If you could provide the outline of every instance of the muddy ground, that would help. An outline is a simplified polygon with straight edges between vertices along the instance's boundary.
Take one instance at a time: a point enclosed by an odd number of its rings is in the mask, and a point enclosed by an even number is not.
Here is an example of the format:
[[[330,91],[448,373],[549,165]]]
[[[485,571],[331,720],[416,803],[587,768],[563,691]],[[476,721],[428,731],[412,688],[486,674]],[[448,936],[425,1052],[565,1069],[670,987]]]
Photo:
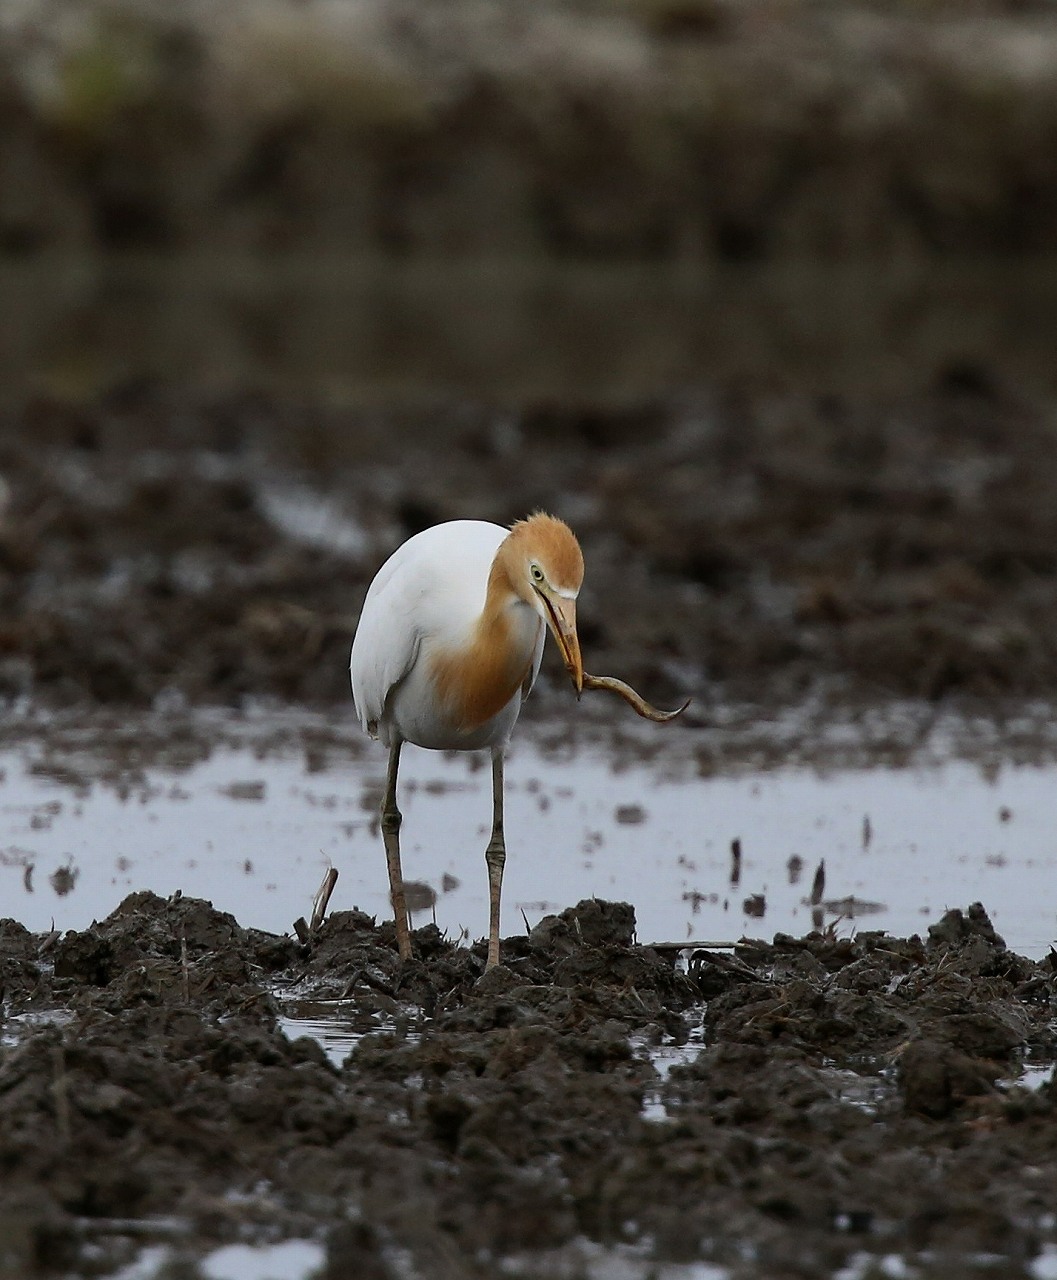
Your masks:
[[[1057,245],[1057,23],[1049,3],[743,5],[722,0],[427,5],[401,0],[356,5],[29,0],[0,12],[0,731],[101,720],[122,758],[210,748],[171,731],[185,708],[349,708],[347,658],[362,593],[388,551],[428,523],[465,515],[507,522],[539,506],[568,518],[586,550],[580,633],[589,669],[629,678],[659,705],[693,694],[687,725],[725,726],[738,706],[759,724],[753,760],[798,750],[766,725],[790,709],[844,725],[911,700],[910,738],[950,710],[986,716],[999,759],[1014,753],[1013,716],[1045,726],[1057,681],[1057,452],[1054,447],[1052,265],[1030,260]],[[152,1246],[158,1280],[194,1280],[213,1247],[313,1239],[332,1280],[516,1276],[679,1280],[994,1276],[1044,1280],[1057,1274],[1054,960],[1011,955],[977,906],[944,918],[924,940],[814,935],[678,957],[634,946],[632,907],[590,902],[506,942],[504,966],[482,978],[482,954],[419,930],[415,961],[399,966],[390,925],[336,913],[308,946],[248,929],[204,903],[140,893],[83,934],[31,936],[15,921],[0,922],[0,1277],[109,1275]],[[327,1017],[364,1034],[339,1065],[289,1020]],[[551,654],[529,715],[567,718],[572,697]],[[1020,729],[1015,750],[1030,755],[1050,733]],[[153,256],[104,263],[98,250]],[[701,769],[723,759],[710,737]]]
[[[676,958],[632,945],[633,908],[590,903],[507,944],[504,967],[481,979],[481,955],[420,930],[416,961],[398,966],[390,924],[335,914],[309,946],[251,931],[200,902],[138,894],[84,934],[32,936],[12,921],[0,929],[0,1276],[109,1274],[148,1247],[165,1278],[194,1277],[211,1248],[237,1241],[315,1240],[326,1277],[693,1276],[659,1267],[708,1262],[733,1278],[890,1276],[898,1254],[911,1276],[1045,1277],[1054,1256],[1054,963],[1011,955],[975,907],[920,939],[816,936]],[[1057,477],[1050,406],[977,363],[941,368],[927,386],[899,397],[821,395],[733,383],[632,404],[432,405],[428,412],[343,410],[250,398],[199,403],[138,382],[90,407],[40,399],[5,418],[0,439],[0,676],[10,724],[103,714],[135,758],[132,709],[223,706],[348,708],[346,659],[360,599],[375,568],[399,539],[433,521],[466,514],[508,520],[541,504],[566,516],[583,540],[588,572],[579,616],[590,667],[633,679],[657,702],[693,693],[692,723],[718,724],[736,702],[775,713],[810,702],[821,722],[895,704],[984,712],[1006,752],[1008,715],[1028,699],[1044,707],[1057,676]],[[337,1018],[365,1033],[341,1066],[278,1016]],[[533,715],[565,715],[574,708],[560,670],[548,661]],[[1016,1084],[1024,1062],[1041,1064],[1045,1084]]]
[[[0,931],[4,1021],[0,1063],[0,1275],[105,1275],[155,1244],[165,1277],[193,1277],[202,1255],[224,1242],[313,1239],[326,1251],[325,1276],[648,1276],[663,1264],[714,1263],[732,1277],[890,1276],[898,1253],[913,1275],[1043,1277],[1054,1256],[1053,963],[1010,955],[976,909],[949,919],[927,941],[819,936],[694,955],[688,964],[632,945],[633,909],[592,904],[507,944],[505,966],[481,980],[481,951],[456,950],[430,929],[418,933],[418,959],[401,970],[389,926],[355,914],[334,915],[310,946],[248,930],[202,903],[141,894],[85,933],[34,937],[11,921]],[[1048,704],[1057,674],[1057,476],[1050,405],[978,362],[960,362],[899,396],[817,394],[737,381],[633,403],[541,401],[368,411],[260,399],[194,400],[139,381],[90,406],[39,399],[5,417],[0,435],[0,681],[9,725],[102,714],[134,758],[138,708],[158,707],[156,750],[184,706],[348,708],[347,657],[360,599],[376,566],[403,537],[434,521],[463,514],[508,520],[541,505],[566,515],[583,540],[588,571],[579,617],[590,668],[631,678],[656,702],[694,694],[689,723],[718,725],[734,703],[762,708],[761,720],[809,703],[822,723],[914,699],[917,707],[985,713],[1005,754],[1012,710]],[[312,1039],[288,1038],[276,1018],[338,1016],[367,1034],[339,1068]],[[567,716],[575,704],[550,659],[532,714]],[[1042,1063],[1047,1082],[1034,1089],[1016,1083],[1024,1061]]]
[[[255,399],[193,403],[138,384],[90,408],[42,400],[5,416],[0,437],[0,696],[52,707],[265,702],[339,706],[347,700],[347,656],[362,595],[376,567],[402,538],[437,520],[471,515],[506,522],[541,506],[566,517],[583,540],[587,569],[579,616],[589,669],[631,678],[658,704],[692,693],[700,720],[717,701],[752,701],[776,709],[816,696],[863,706],[909,696],[937,703],[969,698],[1000,713],[1011,699],[1049,698],[1057,682],[1057,469],[1051,402],[1005,382],[979,363],[938,369],[929,386],[901,396],[820,395],[732,383],[631,404],[432,405],[424,410],[344,410]],[[547,662],[539,703],[566,695],[559,672]]]
[[[906,1276],[1026,1276],[1057,1236],[1053,1213],[1057,1171],[1053,1078],[1035,1088],[1016,1082],[1025,1061],[1053,1062],[1054,956],[1033,963],[1008,952],[979,905],[949,913],[921,939],[813,934],[683,957],[635,946],[633,908],[594,900],[542,921],[530,935],[506,940],[502,966],[483,977],[483,948],[455,949],[430,927],[415,934],[416,959],[401,967],[390,927],[356,912],[334,914],[307,946],[247,929],[201,901],[135,894],[88,932],[38,936],[3,922],[4,1049],[0,1061],[0,1275],[105,1275],[148,1243],[166,1245],[164,1277],[194,1278],[201,1255],[226,1242],[314,1238],[326,1248],[321,1277],[650,1276],[663,1263],[715,1262],[730,1277],[891,1276],[892,1254],[906,1258]],[[364,1033],[340,1066],[278,1016],[336,1011]],[[686,1046],[665,1079],[651,1062]]]

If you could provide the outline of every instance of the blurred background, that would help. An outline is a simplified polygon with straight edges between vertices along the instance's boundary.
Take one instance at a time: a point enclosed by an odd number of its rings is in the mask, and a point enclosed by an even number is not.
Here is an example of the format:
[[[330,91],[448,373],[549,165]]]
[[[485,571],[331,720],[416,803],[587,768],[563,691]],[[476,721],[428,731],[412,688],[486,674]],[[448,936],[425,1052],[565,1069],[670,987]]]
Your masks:
[[[0,697],[25,704],[334,703],[347,699],[347,652],[365,584],[392,546],[430,522],[465,515],[507,522],[540,505],[569,519],[586,547],[583,641],[590,668],[632,678],[656,702],[690,690],[702,719],[720,702],[871,704],[914,698],[995,708],[1051,697],[1057,675],[1057,365],[1057,12],[1051,0],[446,0],[8,0],[0,19]]]

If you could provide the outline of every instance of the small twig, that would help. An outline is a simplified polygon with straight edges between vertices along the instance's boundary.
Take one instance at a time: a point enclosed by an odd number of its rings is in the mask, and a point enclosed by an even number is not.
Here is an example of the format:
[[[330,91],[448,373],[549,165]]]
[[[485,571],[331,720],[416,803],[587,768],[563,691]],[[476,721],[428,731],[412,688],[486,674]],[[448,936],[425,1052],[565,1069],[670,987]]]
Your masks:
[[[822,902],[825,890],[825,860],[821,859],[815,874],[812,888],[810,896],[810,905],[817,906]]]
[[[61,936],[61,932],[53,928],[44,938],[39,947],[38,956],[43,956],[49,952],[54,948]]]
[[[262,989],[243,999],[236,1007],[237,1011],[241,1011],[245,1009],[250,1005],[267,996],[270,992]]]
[[[338,870],[331,866],[327,871],[314,899],[312,916],[309,928],[310,933],[316,932],[321,926],[324,920],[329,902],[339,875]]]
[[[299,940],[303,945],[308,943],[313,935],[320,929],[324,921],[329,902],[338,878],[337,868],[329,867],[314,898],[310,924],[303,916],[294,921],[293,929]]]
[[[523,920],[525,925],[526,935],[531,935],[531,927],[528,922],[526,912],[525,914],[524,908],[520,908]]]
[[[357,970],[350,978],[343,989],[339,998],[343,1000],[351,997],[362,976],[362,972]]]
[[[306,967],[303,971],[295,975],[287,981],[276,983],[274,989],[289,990],[296,986],[308,976],[309,971]]]
[[[708,962],[725,973],[738,976],[752,981],[767,981],[764,977],[756,970],[745,964],[733,956],[719,955],[715,959],[709,958]],[[702,969],[704,961],[692,956],[691,961],[691,973],[696,969]]]
[[[750,1017],[743,1025],[744,1028],[748,1028],[756,1022],[758,1018],[768,1016],[775,1017],[791,1007],[789,1001],[782,1001],[772,1008],[762,1010]],[[783,1022],[788,1022],[788,1019],[782,1019]]]
[[[201,996],[215,985],[217,980],[216,970],[207,974],[200,986],[198,986],[194,993],[196,998]]]
[[[731,842],[731,860],[730,883],[733,888],[739,885],[741,876],[741,862],[742,854],[740,838],[734,838]]]
[[[367,971],[363,971],[360,975],[360,980],[371,989],[376,991],[393,999],[397,999],[397,992],[398,988],[395,988],[384,981],[375,977]]]

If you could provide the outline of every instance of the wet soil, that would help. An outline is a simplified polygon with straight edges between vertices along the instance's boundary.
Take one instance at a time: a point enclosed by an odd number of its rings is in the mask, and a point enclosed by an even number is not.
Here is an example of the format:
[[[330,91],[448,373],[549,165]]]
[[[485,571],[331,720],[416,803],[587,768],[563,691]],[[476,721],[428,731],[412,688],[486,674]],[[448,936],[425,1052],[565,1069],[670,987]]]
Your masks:
[[[579,614],[588,667],[632,680],[658,705],[691,693],[699,720],[720,700],[791,706],[815,696],[857,706],[910,697],[936,703],[969,698],[1000,716],[1014,699],[1048,698],[1057,684],[1057,478],[1050,405],[971,361],[938,369],[928,384],[896,396],[825,394],[733,382],[633,403],[535,401],[367,411],[243,398],[205,403],[135,384],[94,405],[75,408],[45,399],[5,415],[0,443],[0,697],[49,706],[226,704],[347,705],[347,656],[363,591],[381,561],[404,537],[433,522],[466,515],[506,522],[540,506],[566,516],[584,543],[587,573]],[[572,705],[560,674],[548,662],[538,704]]]
[[[1052,1212],[1054,962],[1010,954],[977,907],[948,916],[925,940],[815,935],[686,956],[634,946],[632,907],[589,902],[505,944],[504,966],[482,977],[483,956],[422,929],[413,963],[398,965],[391,928],[358,913],[335,913],[308,946],[248,929],[202,902],[137,894],[83,933],[32,935],[10,920],[0,928],[0,1276],[107,1274],[156,1243],[172,1276],[193,1277],[213,1246],[309,1237],[325,1248],[327,1277],[648,1274],[658,1266],[704,1260],[739,1278],[867,1274],[898,1253],[924,1276],[962,1276],[969,1265],[1020,1278],[1057,1239]],[[43,399],[5,418],[0,443],[0,672],[9,732],[60,710],[49,740],[76,748],[80,713],[106,724],[121,767],[208,754],[211,731],[179,732],[182,706],[348,708],[346,661],[360,599],[378,563],[404,537],[432,521],[465,514],[507,520],[540,504],[566,515],[583,539],[589,573],[579,614],[591,668],[632,678],[655,702],[691,691],[698,721],[727,723],[733,699],[779,711],[813,698],[819,724],[874,712],[896,699],[917,698],[911,738],[952,707],[991,715],[1002,754],[1018,700],[1048,697],[1057,665],[1057,598],[1052,589],[1057,487],[1047,407],[976,365],[961,365],[896,399],[825,396],[731,384],[650,402],[465,406],[368,413],[258,401],[188,402],[143,385],[77,410]],[[341,1065],[285,1018],[338,1015],[364,1033]],[[544,713],[579,710],[551,665],[533,702]],[[1025,1062],[1044,1063],[1051,1078],[1036,1089],[1015,1083]],[[305,751],[331,750],[323,733]]]
[[[1015,1083],[1026,1056],[1053,1061],[1054,956],[1035,963],[1008,952],[979,905],[948,913],[923,939],[817,934],[683,956],[636,946],[631,906],[587,901],[504,943],[503,965],[483,975],[483,948],[456,949],[430,927],[415,933],[415,959],[398,963],[391,926],[355,912],[333,914],[308,945],[247,929],[202,901],[137,893],[86,932],[32,936],[11,920],[0,925],[5,1022],[0,1060],[1,1275],[106,1274],[149,1241],[169,1247],[167,1275],[193,1277],[202,1254],[224,1242],[314,1237],[326,1246],[325,1276],[582,1275],[600,1256],[645,1276],[657,1262],[711,1261],[735,1276],[821,1276],[862,1257],[902,1254],[926,1276],[959,1275],[972,1259],[991,1258],[991,1275],[1020,1276],[1055,1235],[1051,1193],[1056,1178],[1053,1077],[1034,1090]],[[279,1015],[311,1006],[338,1010],[365,1031],[340,1066]],[[684,1058],[663,1077],[652,1063],[678,1045]]]
[[[1017,279],[1010,262],[1057,245],[1055,17],[1043,3],[891,6],[664,0],[522,6],[382,4],[75,4],[29,0],[0,17],[0,283],[16,321],[1,334],[0,613],[0,730],[53,721],[53,741],[102,714],[124,771],[151,757],[199,759],[215,735],[176,730],[184,707],[349,709],[346,662],[360,602],[377,565],[406,536],[447,517],[515,518],[539,506],[568,518],[586,549],[580,629],[589,669],[630,679],[659,705],[693,694],[687,723],[727,725],[735,708],[804,709],[859,742],[870,714],[913,699],[896,755],[952,707],[989,717],[1002,760],[1013,750],[1012,717],[1035,707],[1023,751],[1042,741],[1057,678],[1057,455],[1053,449],[1052,264]],[[84,932],[38,935],[0,921],[0,1277],[106,1275],[157,1243],[166,1280],[191,1280],[215,1245],[310,1238],[323,1245],[327,1278],[652,1275],[664,1265],[712,1263],[733,1279],[1054,1274],[1055,956],[1032,962],[1007,951],[978,905],[946,915],[924,939],[824,933],[685,954],[636,946],[631,906],[586,902],[505,943],[503,966],[483,976],[483,955],[420,929],[413,962],[398,964],[391,925],[337,912],[307,945],[247,928],[203,902],[138,893]],[[344,1063],[296,1031],[296,1018],[340,1016],[360,1034]],[[529,715],[621,714],[574,704],[551,654]],[[101,250],[169,255],[157,293],[90,256]],[[585,263],[645,273],[571,291]],[[417,279],[415,264],[468,259],[472,271]],[[761,721],[771,756],[799,749]],[[260,395],[275,370],[302,391]],[[331,268],[372,263],[331,291]],[[1043,1085],[1016,1084],[1026,1062],[1044,1067]],[[942,287],[916,272],[946,260]],[[824,286],[824,264],[857,268]],[[979,276],[965,254],[996,254]],[[807,263],[794,287],[778,269]]]

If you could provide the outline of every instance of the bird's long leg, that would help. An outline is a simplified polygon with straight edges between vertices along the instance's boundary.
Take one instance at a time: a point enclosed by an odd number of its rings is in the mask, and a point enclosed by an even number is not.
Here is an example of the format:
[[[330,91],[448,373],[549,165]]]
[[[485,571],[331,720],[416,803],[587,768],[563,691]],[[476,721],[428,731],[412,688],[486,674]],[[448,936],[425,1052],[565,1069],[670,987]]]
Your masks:
[[[501,746],[492,749],[493,823],[491,837],[485,853],[489,879],[490,906],[488,951],[486,969],[490,969],[499,962],[499,943],[501,888],[506,855],[503,822],[504,786],[504,754]]]
[[[410,959],[412,954],[408,918],[400,860],[399,837],[402,816],[397,805],[397,779],[402,742],[395,738],[390,749],[385,791],[381,811],[381,828],[387,861],[390,884],[390,895],[393,908],[398,950],[401,959]]]

